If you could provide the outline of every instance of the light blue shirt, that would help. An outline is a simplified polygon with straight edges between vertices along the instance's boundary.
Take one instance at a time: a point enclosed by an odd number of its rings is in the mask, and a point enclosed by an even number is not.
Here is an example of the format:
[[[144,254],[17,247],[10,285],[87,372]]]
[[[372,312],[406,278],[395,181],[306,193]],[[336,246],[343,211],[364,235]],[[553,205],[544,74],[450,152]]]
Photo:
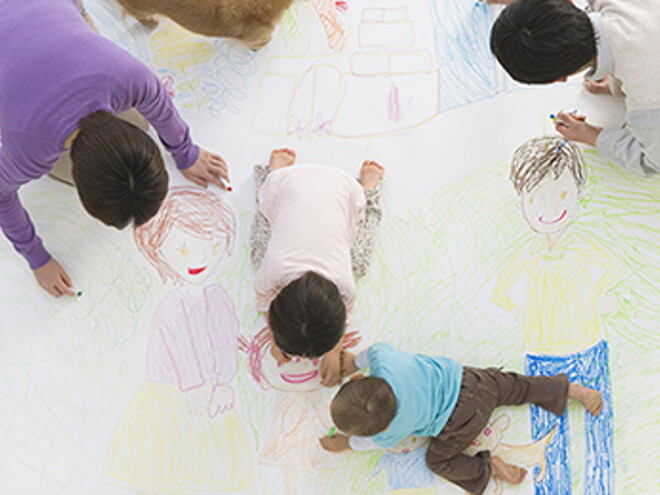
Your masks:
[[[386,430],[372,437],[376,444],[385,448],[392,448],[409,435],[426,436],[434,436],[439,434],[447,422],[456,405],[461,387],[463,367],[458,363],[446,357],[432,357],[419,354],[412,354],[401,351],[386,343],[373,344],[366,352],[367,364],[361,355],[355,360],[359,367],[369,366],[371,375],[384,379],[392,389],[397,401],[397,410],[394,418]]]

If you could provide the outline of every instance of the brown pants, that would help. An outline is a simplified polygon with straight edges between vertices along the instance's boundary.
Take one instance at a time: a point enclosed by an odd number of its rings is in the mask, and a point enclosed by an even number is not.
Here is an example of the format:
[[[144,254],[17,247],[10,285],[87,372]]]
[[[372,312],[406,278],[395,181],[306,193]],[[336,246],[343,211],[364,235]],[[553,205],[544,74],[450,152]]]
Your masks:
[[[490,479],[492,470],[489,451],[480,451],[474,456],[463,453],[471,441],[475,439],[486,426],[494,409],[499,406],[533,403],[553,413],[560,415],[565,411],[568,395],[569,381],[565,374],[548,377],[539,376],[533,377],[507,372],[503,372],[496,368],[480,369],[465,367],[459,398],[451,417],[439,435],[431,439],[426,456],[426,463],[433,472],[456,484],[471,493],[478,495],[483,493]]]

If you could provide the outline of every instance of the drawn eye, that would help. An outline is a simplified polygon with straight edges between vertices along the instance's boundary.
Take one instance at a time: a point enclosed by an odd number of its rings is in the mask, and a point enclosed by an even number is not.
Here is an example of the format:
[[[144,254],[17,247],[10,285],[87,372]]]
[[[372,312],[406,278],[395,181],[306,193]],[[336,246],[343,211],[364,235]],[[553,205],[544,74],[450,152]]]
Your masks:
[[[533,202],[533,197],[530,197],[529,200],[529,204],[532,204]]]
[[[182,256],[186,256],[189,252],[189,250],[186,244],[184,243],[182,243],[179,247],[178,249],[179,251]]]
[[[561,199],[565,199],[567,195],[567,191],[563,191],[561,194]]]
[[[489,437],[492,432],[491,428],[489,427],[487,427],[484,431],[484,435]]]

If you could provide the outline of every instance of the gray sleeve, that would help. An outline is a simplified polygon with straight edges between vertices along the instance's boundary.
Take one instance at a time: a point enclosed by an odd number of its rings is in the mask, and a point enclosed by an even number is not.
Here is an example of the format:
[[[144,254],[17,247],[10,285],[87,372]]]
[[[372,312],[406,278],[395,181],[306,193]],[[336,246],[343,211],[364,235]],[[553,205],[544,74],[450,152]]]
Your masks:
[[[349,445],[352,450],[357,451],[379,450],[383,450],[383,447],[381,447],[374,441],[372,437],[358,436],[349,436]]]
[[[627,117],[627,126],[621,129],[603,129],[597,139],[596,146],[599,153],[617,163],[626,170],[635,174],[644,176],[660,173],[660,108],[655,110],[630,112]]]

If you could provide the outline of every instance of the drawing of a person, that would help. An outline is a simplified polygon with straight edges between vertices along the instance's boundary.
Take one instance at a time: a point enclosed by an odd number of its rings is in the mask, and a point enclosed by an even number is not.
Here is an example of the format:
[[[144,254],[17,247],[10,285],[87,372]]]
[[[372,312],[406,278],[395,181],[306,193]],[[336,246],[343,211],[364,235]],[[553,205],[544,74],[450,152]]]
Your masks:
[[[613,488],[613,447],[612,402],[608,350],[599,315],[598,302],[605,292],[625,276],[627,270],[608,249],[582,233],[568,231],[569,224],[576,218],[585,182],[584,164],[580,151],[574,144],[557,137],[542,137],[528,140],[516,150],[513,157],[510,177],[520,197],[520,207],[527,223],[539,237],[516,253],[506,264],[497,278],[493,301],[510,312],[520,309],[526,352],[526,373],[530,375],[552,375],[565,372],[571,381],[596,389],[603,394],[603,411],[598,417],[585,413],[586,442],[585,494],[610,494]],[[547,473],[543,481],[536,484],[536,494],[571,494],[571,477],[569,459],[569,426],[567,414],[558,417],[532,405],[531,409],[532,435],[535,441],[546,435],[558,423],[558,430],[547,450]],[[513,290],[519,283],[524,285],[524,300],[519,306],[513,299]]]
[[[268,415],[269,421],[261,441],[262,446],[259,461],[261,465],[279,468],[285,492],[290,494],[297,493],[296,481],[304,470],[313,468],[319,495],[327,488],[329,478],[340,459],[322,449],[317,439],[327,434],[332,423],[329,413],[329,406],[331,391],[321,385],[320,359],[295,357],[284,363],[280,363],[271,355],[272,336],[268,328],[264,328],[254,336],[247,350],[250,372],[255,381],[265,389],[272,389],[276,393],[274,407]],[[344,348],[356,345],[359,339],[349,332],[344,339]]]
[[[159,302],[153,315],[147,355],[146,377],[120,421],[112,438],[106,470],[109,476],[145,493],[181,491],[249,490],[253,479],[252,450],[244,424],[234,409],[235,393],[232,385],[236,374],[239,337],[239,325],[232,302],[220,285],[206,281],[222,259],[230,255],[234,245],[235,219],[230,208],[209,191],[176,186],[171,189],[159,213],[148,223],[134,230],[135,242],[165,282],[172,282],[176,287]]]

